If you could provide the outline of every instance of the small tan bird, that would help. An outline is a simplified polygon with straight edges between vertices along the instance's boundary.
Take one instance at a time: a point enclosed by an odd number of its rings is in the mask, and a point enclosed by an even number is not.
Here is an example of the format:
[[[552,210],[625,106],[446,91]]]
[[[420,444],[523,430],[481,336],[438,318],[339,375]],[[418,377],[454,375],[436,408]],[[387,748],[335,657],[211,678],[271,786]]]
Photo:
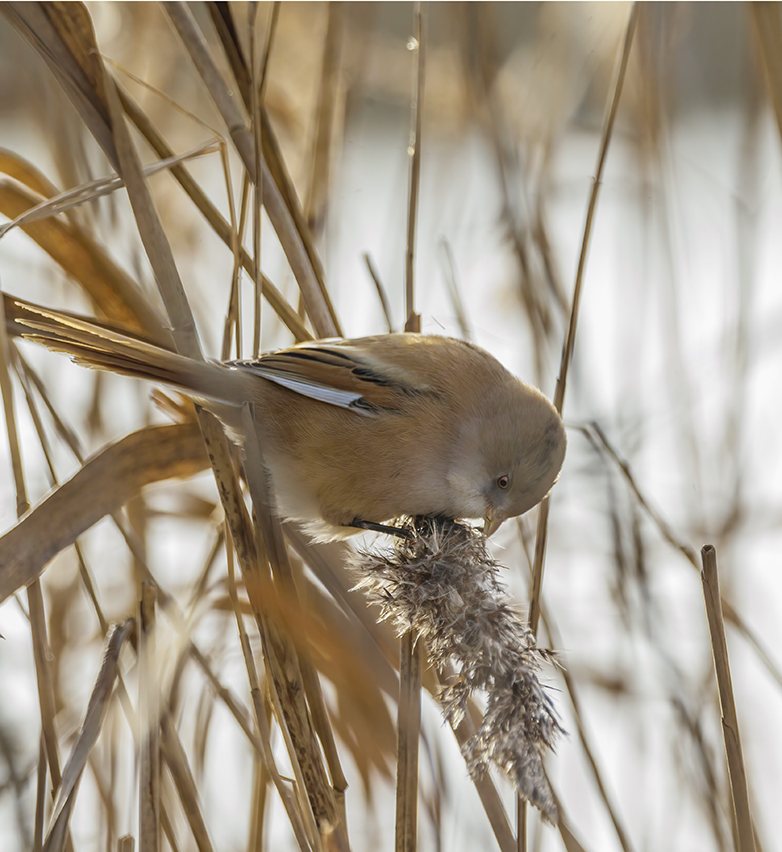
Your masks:
[[[547,495],[559,475],[566,449],[565,431],[558,413],[545,396],[507,371],[495,358],[474,345],[445,337],[414,334],[390,334],[358,339],[309,342],[261,356],[258,360],[217,363],[192,360],[142,340],[87,321],[41,310],[37,318],[20,320],[29,330],[24,336],[71,355],[80,363],[177,387],[215,413],[234,434],[241,430],[241,404],[251,400],[258,407],[264,460],[271,474],[278,515],[301,524],[320,539],[342,538],[363,529],[394,532],[383,523],[402,516],[442,516],[455,519],[484,519],[484,532],[490,536],[505,519],[525,513]]]

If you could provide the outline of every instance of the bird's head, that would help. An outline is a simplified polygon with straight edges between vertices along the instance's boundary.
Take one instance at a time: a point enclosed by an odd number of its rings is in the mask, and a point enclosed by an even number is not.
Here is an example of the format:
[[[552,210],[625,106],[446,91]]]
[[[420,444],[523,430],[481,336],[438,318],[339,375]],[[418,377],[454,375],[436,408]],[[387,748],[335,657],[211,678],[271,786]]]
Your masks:
[[[466,416],[455,443],[448,479],[449,485],[460,504],[453,513],[459,517],[484,518],[484,531],[487,536],[492,534],[504,520],[526,513],[546,496],[556,481],[564,460],[566,445],[565,430],[559,415],[548,399],[534,388],[514,379],[495,390],[479,409]]]

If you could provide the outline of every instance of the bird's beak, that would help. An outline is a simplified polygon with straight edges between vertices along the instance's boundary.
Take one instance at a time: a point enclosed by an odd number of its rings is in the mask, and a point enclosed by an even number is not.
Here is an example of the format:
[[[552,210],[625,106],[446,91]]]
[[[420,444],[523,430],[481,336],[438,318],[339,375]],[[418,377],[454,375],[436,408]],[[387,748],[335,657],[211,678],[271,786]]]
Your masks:
[[[485,516],[484,520],[483,533],[486,537],[490,537],[500,526],[506,518],[502,513],[496,512],[490,509]]]

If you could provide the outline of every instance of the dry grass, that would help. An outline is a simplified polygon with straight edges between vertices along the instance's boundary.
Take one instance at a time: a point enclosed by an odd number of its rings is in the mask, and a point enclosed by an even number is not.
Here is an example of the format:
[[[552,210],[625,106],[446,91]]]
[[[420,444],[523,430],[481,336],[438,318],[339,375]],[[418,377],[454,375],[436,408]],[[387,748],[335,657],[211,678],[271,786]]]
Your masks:
[[[773,542],[780,509],[757,498],[756,384],[770,380],[752,343],[763,334],[756,312],[765,109],[780,117],[782,32],[777,4],[750,4],[729,36],[743,64],[736,225],[737,272],[721,283],[727,318],[717,322],[720,354],[693,361],[693,346],[709,348],[699,334],[677,244],[688,198],[677,181],[675,93],[684,76],[668,66],[678,44],[719,35],[696,30],[685,8],[595,3],[588,19],[560,6],[296,4],[26,4],[3,5],[0,35],[26,73],[26,92],[2,91],[29,137],[0,149],[0,264],[4,261],[0,364],[7,451],[0,561],[0,675],[9,696],[0,710],[0,840],[32,850],[137,849],[438,849],[773,849],[772,778],[758,756],[782,747],[768,723],[782,695],[775,622],[763,608],[780,591],[747,554],[755,538]],[[160,341],[191,358],[243,356],[295,340],[449,323],[455,334],[501,343],[571,421],[569,460],[549,503],[499,533],[499,556],[531,629],[502,596],[492,555],[472,554],[464,577],[488,597],[430,614],[431,600],[468,600],[453,577],[430,553],[409,558],[392,584],[384,542],[370,539],[359,590],[352,544],[314,544],[273,517],[258,443],[242,459],[215,419],[186,400],[122,383],[78,369],[19,340],[28,306],[37,302]],[[340,265],[343,230],[359,227],[341,207],[364,134],[401,154],[393,205],[381,215],[368,192],[362,212],[383,235]],[[488,186],[498,212],[444,193],[432,174],[461,189],[464,172],[448,172],[449,145],[476,145],[481,194]],[[608,242],[600,212],[622,195],[621,271],[612,290],[601,285]],[[561,201],[576,185],[586,224],[562,231]],[[720,584],[712,550],[704,550],[705,619],[691,572],[707,540],[720,552]],[[582,146],[597,170],[576,172],[562,154]],[[490,278],[493,256],[502,257],[501,289],[485,296]],[[541,623],[541,647],[556,650],[561,671],[532,643]],[[495,625],[498,634],[471,632],[470,617]],[[610,339],[616,367],[600,364]],[[257,412],[249,404],[242,415],[250,432]],[[411,576],[424,598],[406,598]]]

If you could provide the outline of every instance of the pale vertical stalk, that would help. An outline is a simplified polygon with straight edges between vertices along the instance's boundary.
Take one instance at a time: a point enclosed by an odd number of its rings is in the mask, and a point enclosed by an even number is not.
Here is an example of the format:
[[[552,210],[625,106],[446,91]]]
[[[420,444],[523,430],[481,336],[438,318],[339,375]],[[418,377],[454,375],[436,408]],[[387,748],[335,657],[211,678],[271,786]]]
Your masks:
[[[35,817],[33,839],[33,852],[38,852],[42,849],[44,828],[47,772],[46,749],[42,733],[39,739],[39,753],[37,767]]]
[[[396,833],[395,852],[415,852],[417,837],[418,747],[420,733],[421,673],[420,649],[416,647],[415,637],[411,629],[400,638],[400,673],[397,730]],[[421,157],[421,120],[423,101],[425,58],[422,28],[421,3],[416,1],[414,8],[414,37],[407,45],[417,53],[411,102],[411,127],[408,151],[411,155],[405,272],[405,332],[420,332],[420,317],[414,309],[414,258]]]
[[[198,184],[183,165],[180,164],[171,168],[170,172],[224,244],[233,250],[236,229],[223,217]],[[123,107],[130,119],[161,159],[169,158],[175,153],[146,115],[124,90],[118,88]],[[311,334],[307,331],[294,311],[274,285],[264,277],[263,282],[264,295],[277,315],[297,340],[311,339]],[[256,275],[254,262],[241,243],[238,247],[241,265],[252,279]]]
[[[420,332],[420,316],[416,314],[414,306],[414,259],[419,187],[420,179],[422,115],[425,69],[425,53],[421,7],[420,2],[416,2],[414,12],[414,41],[409,43],[409,47],[417,52],[411,103],[411,125],[408,152],[411,156],[411,165],[409,179],[409,194],[405,272],[405,304],[406,314],[405,331]]]
[[[150,581],[142,581],[139,611],[139,646],[138,650],[139,666],[139,717],[141,728],[139,733],[140,751],[139,796],[139,852],[158,852],[159,846],[159,750],[160,712],[155,647],[155,614],[157,594],[155,586]]]
[[[255,173],[256,177],[253,196],[253,253],[255,264],[254,291],[254,323],[252,356],[259,359],[261,352],[261,331],[263,288],[263,277],[261,273],[263,184],[259,177],[263,173],[262,155],[263,137],[263,123],[261,119],[261,111],[264,101],[270,52],[279,15],[279,2],[275,2],[272,7],[271,15],[267,29],[263,55],[259,71],[260,77],[256,84],[256,30],[255,23],[257,4],[251,6],[250,19],[250,103],[253,134]]]
[[[715,547],[706,544],[701,552],[703,566],[701,577],[716,679],[718,687],[724,745],[730,782],[731,796],[735,823],[734,828],[737,852],[755,852],[754,834],[749,805],[748,788],[742,750],[725,634]]]
[[[397,755],[396,812],[395,852],[415,852],[417,840],[418,753],[421,707],[421,654],[411,630],[402,635],[400,643],[400,683]]]
[[[517,795],[516,800],[516,816],[517,820],[516,835],[516,845],[518,852],[526,852],[527,848],[527,803],[522,797]]]
[[[245,172],[243,183],[238,227],[232,236],[234,259],[228,308],[225,318],[221,351],[221,360],[225,361],[230,359],[232,329],[235,329],[234,336],[235,350],[237,359],[242,358],[242,334],[240,285],[241,275],[241,255],[247,215],[250,186],[249,178]]]

